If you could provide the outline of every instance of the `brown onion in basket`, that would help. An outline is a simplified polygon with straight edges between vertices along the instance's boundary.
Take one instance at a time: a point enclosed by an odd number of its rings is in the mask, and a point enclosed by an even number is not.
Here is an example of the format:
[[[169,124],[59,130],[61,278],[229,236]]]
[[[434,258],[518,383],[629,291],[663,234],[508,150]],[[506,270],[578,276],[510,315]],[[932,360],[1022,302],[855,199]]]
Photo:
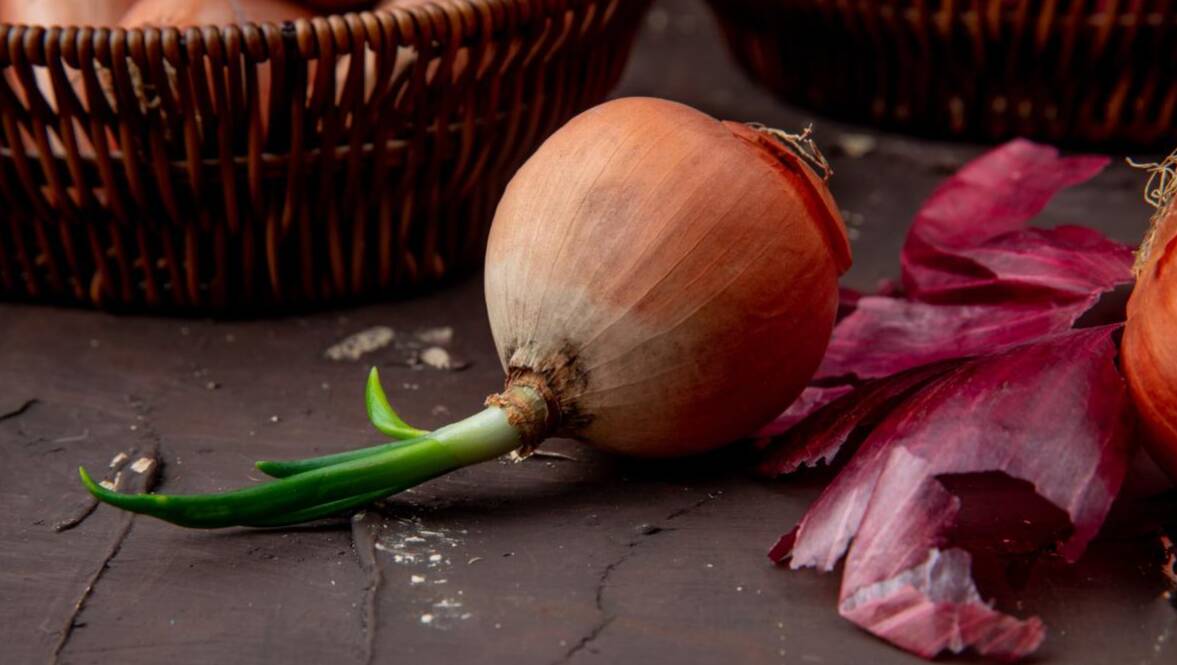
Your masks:
[[[113,26],[127,10],[135,0],[0,0],[0,21],[8,23],[47,27],[52,26]]]
[[[1158,187],[1150,192],[1150,199],[1159,206],[1151,231],[1139,250],[1137,268],[1137,282],[1129,302],[1122,349],[1122,364],[1133,399],[1145,430],[1144,442],[1152,458],[1177,482],[1177,268],[1174,264],[1177,259],[1177,183],[1174,179],[1177,157],[1176,153],[1156,169]]]
[[[370,8],[374,5],[374,0],[300,0],[301,3],[318,11],[324,13],[340,13],[352,11],[359,11]]]
[[[314,16],[312,12],[299,4],[285,0],[139,0],[125,15],[120,23],[124,27],[175,27],[180,28],[210,25],[221,26],[231,24],[272,22],[276,23]]]

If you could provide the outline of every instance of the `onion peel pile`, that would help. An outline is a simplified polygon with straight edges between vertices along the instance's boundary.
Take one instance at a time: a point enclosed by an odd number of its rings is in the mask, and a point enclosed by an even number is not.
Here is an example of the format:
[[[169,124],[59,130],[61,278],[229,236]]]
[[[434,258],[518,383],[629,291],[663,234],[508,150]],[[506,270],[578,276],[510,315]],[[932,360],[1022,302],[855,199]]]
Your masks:
[[[1074,330],[1075,323],[1108,291],[1132,281],[1132,249],[1075,225],[1043,230],[1026,226],[1057,191],[1092,178],[1108,163],[1103,157],[1062,157],[1054,149],[1018,139],[981,156],[938,187],[917,215],[902,252],[902,289],[896,294],[851,297],[818,376],[801,400],[759,433],[765,452],[759,471],[771,477],[843,458],[846,463],[797,524],[769,553],[774,562],[829,571],[845,556],[839,614],[872,633],[924,658],[971,648],[986,656],[1012,661],[1034,652],[1046,635],[1039,618],[1018,619],[987,604],[972,579],[972,552],[949,542],[962,504],[944,479],[951,476],[997,473],[1031,484],[1035,493],[1065,513],[1070,528],[1040,533],[1044,547],[1074,562],[1099,530],[1126,475],[1133,419],[1126,386],[1116,366],[1119,324]],[[1003,504],[991,512],[1017,510]]]

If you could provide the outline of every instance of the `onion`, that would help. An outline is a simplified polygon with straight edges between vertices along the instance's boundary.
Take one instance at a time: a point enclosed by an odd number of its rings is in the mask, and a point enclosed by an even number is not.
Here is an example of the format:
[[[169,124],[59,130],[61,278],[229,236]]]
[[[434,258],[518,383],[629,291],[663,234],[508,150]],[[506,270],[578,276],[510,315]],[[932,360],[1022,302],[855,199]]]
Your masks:
[[[820,178],[773,138],[745,126],[719,122],[687,107],[660,100],[630,99],[609,103],[581,115],[549,140],[516,175],[497,211],[487,253],[486,296],[496,346],[511,383],[537,384],[560,404],[560,433],[635,456],[666,456],[705,451],[749,433],[773,418],[799,395],[821,359],[832,331],[838,298],[837,278],[849,263],[849,253],[838,211]]]
[[[850,252],[838,210],[822,179],[806,163],[825,164],[808,139],[716,120],[688,107],[651,98],[613,101],[582,114],[548,140],[514,177],[495,215],[487,252],[485,288],[492,330],[508,382],[481,413],[430,433],[410,427],[390,408],[373,370],[366,395],[370,418],[394,443],[306,460],[257,463],[260,470],[280,480],[230,493],[186,497],[119,494],[94,482],[83,470],[83,483],[101,501],[192,527],[269,526],[305,521],[364,505],[454,469],[522,449],[526,452],[552,436],[572,437],[606,449],[645,458],[697,454],[745,436],[774,417],[798,396],[819,365],[833,327],[838,300],[837,278],[850,265]]]
[[[358,11],[370,8],[374,4],[374,0],[300,0],[301,3],[314,9],[321,12],[334,13],[341,13],[351,11]]]
[[[1129,301],[1122,350],[1122,363],[1132,396],[1144,428],[1144,442],[1151,455],[1173,480],[1177,482],[1177,348],[1173,334],[1177,329],[1177,268],[1173,264],[1177,257],[1177,208],[1174,204],[1177,183],[1174,179],[1177,157],[1177,153],[1155,168],[1148,196],[1159,207],[1151,230],[1138,252],[1137,282]]]
[[[230,24],[272,22],[276,23],[314,16],[311,11],[295,3],[283,0],[139,0],[125,15],[120,23],[123,27],[184,27],[212,25],[219,26]]]
[[[51,26],[114,26],[135,0],[0,0],[0,21],[15,24],[46,27]]]

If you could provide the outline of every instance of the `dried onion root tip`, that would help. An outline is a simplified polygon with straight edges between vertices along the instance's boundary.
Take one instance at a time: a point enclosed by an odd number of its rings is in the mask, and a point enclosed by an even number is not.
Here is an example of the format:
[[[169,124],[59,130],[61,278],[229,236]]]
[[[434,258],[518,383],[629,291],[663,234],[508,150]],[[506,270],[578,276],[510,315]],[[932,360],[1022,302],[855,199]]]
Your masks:
[[[1138,248],[1134,270],[1139,278],[1142,269],[1149,261],[1162,220],[1168,214],[1177,191],[1177,151],[1175,151],[1159,163],[1138,163],[1129,158],[1125,160],[1130,166],[1150,172],[1144,191],[1144,200],[1156,210],[1150,222],[1149,229]]]
[[[844,225],[825,181],[829,168],[807,134],[767,133],[740,123],[722,122],[683,105],[656,99],[621,99],[584,112],[551,137],[512,179],[495,215],[488,244],[485,287],[492,332],[507,379],[503,392],[489,397],[484,411],[430,433],[410,426],[391,408],[374,369],[369,375],[365,401],[372,423],[395,441],[380,446],[307,460],[258,462],[258,469],[278,479],[246,489],[204,496],[121,495],[98,486],[82,471],[83,483],[101,501],[191,527],[273,526],[315,519],[372,502],[458,468],[520,450],[525,454],[550,436],[565,436],[630,456],[669,457],[706,452],[747,435],[776,416],[798,396],[816,370],[829,341],[838,303],[838,278],[852,262]]]
[[[1128,304],[1122,348],[1122,367],[1144,431],[1143,442],[1155,461],[1177,482],[1177,348],[1173,331],[1177,330],[1177,275],[1172,266],[1177,250],[1177,208],[1173,205],[1177,192],[1177,151],[1158,164],[1136,165],[1151,172],[1145,191],[1145,200],[1158,209],[1137,253],[1136,273],[1137,281]]]

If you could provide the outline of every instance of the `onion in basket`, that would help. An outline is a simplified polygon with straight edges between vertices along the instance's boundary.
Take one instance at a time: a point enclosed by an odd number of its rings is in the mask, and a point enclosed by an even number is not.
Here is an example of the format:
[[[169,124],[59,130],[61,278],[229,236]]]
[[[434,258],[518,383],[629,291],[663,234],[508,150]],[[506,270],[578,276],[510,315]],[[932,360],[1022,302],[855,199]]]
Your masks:
[[[12,24],[21,24],[33,26],[114,26],[132,4],[135,0],[0,0],[0,21]]]

